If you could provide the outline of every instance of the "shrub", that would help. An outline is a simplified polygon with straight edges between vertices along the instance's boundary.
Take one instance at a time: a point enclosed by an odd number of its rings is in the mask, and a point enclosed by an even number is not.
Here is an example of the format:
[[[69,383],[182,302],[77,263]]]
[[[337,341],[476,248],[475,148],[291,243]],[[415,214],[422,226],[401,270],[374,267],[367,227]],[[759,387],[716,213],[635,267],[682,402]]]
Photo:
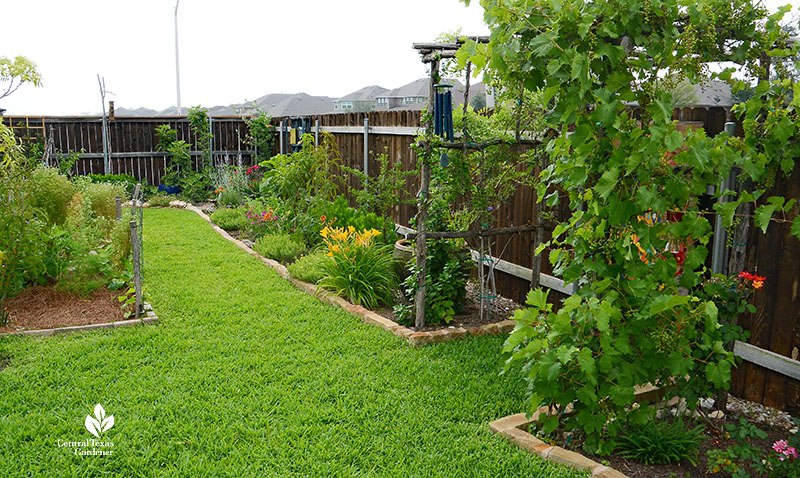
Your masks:
[[[315,284],[319,283],[325,274],[324,270],[325,264],[331,260],[324,251],[318,251],[300,257],[297,261],[289,265],[287,268],[291,276],[299,280]]]
[[[94,174],[90,174],[86,176],[91,183],[105,183],[120,184],[124,186],[126,195],[122,196],[124,202],[127,198],[132,197],[135,187],[138,182],[133,176],[126,174],[110,174],[106,175]]]
[[[157,194],[153,196],[148,200],[148,205],[151,207],[169,207],[170,202],[177,200],[177,197],[170,195]]]
[[[238,206],[242,204],[244,200],[242,193],[238,190],[232,189],[226,189],[224,190],[220,190],[216,203],[218,207],[225,207],[229,206],[234,207]]]
[[[52,224],[63,224],[67,214],[67,209],[72,198],[76,191],[75,185],[65,176],[61,175],[56,169],[44,166],[40,166],[34,170],[31,176],[31,181],[32,205],[37,208],[41,209],[46,215],[46,220]]]
[[[304,252],[305,246],[292,238],[291,236],[284,234],[271,234],[260,237],[254,247],[257,252],[263,256],[281,262],[290,262],[294,260]]]
[[[466,297],[466,284],[468,280],[471,264],[468,253],[465,248],[461,247],[453,240],[434,239],[427,241],[428,258],[426,272],[425,324],[439,324],[452,322],[454,316],[461,313]],[[419,271],[415,266],[404,282],[404,291],[407,299],[413,300],[417,289]],[[394,310],[400,324],[411,325],[413,315],[408,307],[400,307]]]
[[[381,233],[375,229],[358,232],[352,226],[348,228],[324,228],[321,233],[331,260],[322,264],[325,276],[318,284],[343,296],[355,304],[373,309],[382,304],[392,304],[392,290],[395,280],[391,246],[376,246],[373,239]]]
[[[245,214],[246,214],[246,209],[242,208],[234,208],[230,209],[219,209],[210,216],[211,221],[216,224],[221,228],[227,231],[236,230],[241,230],[245,229],[249,221]]]
[[[684,459],[696,466],[699,446],[704,438],[703,427],[699,426],[688,428],[681,417],[671,421],[663,421],[630,427],[618,441],[618,446],[622,456],[639,460],[648,465],[677,463]]]
[[[116,197],[126,198],[126,190],[124,185],[117,183],[96,183],[85,181],[78,181],[78,185],[89,205],[97,218],[102,217],[108,219],[116,219]]]

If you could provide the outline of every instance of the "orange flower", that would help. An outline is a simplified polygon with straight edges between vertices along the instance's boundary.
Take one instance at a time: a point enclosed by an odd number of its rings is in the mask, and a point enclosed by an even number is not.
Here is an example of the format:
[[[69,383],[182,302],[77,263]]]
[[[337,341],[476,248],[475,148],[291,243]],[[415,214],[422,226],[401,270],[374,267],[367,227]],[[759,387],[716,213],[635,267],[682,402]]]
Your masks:
[[[754,280],[752,283],[754,289],[758,289],[757,290],[762,288],[764,283],[763,280]]]

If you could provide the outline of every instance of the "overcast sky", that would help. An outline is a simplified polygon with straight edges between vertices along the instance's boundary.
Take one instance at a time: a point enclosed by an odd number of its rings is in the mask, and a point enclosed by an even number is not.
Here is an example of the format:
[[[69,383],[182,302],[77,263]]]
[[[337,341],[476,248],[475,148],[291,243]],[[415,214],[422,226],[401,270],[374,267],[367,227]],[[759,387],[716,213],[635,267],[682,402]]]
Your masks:
[[[180,0],[178,18],[182,107],[201,105],[208,107],[252,100],[269,93],[302,93],[339,97],[370,84],[392,89],[424,76],[426,71],[411,46],[412,42],[430,41],[442,32],[461,29],[464,34],[488,34],[478,0],[468,8],[460,0],[282,0]],[[0,57],[23,55],[36,62],[45,82],[41,88],[25,85],[0,103],[8,115],[68,115],[100,112],[101,106],[96,75],[105,76],[106,87],[118,107],[163,109],[176,104],[174,29],[174,0],[1,0]],[[790,0],[767,0],[769,6],[788,4]],[[791,0],[796,7],[800,0]]]
[[[178,11],[179,46],[182,107],[201,104],[207,107],[253,100],[268,93],[304,93],[337,97],[371,84],[393,89],[424,76],[426,71],[410,44],[434,39],[441,32],[461,29],[466,34],[489,34],[478,1],[468,8],[458,0],[307,0],[303,1],[225,0],[180,0]],[[117,107],[147,107],[160,110],[176,104],[174,28],[174,0],[2,0],[2,24],[0,28],[0,56],[25,56],[36,62],[44,80],[41,89],[25,85],[0,103],[8,115],[35,114],[62,115],[100,112],[101,106],[96,74],[102,75]]]

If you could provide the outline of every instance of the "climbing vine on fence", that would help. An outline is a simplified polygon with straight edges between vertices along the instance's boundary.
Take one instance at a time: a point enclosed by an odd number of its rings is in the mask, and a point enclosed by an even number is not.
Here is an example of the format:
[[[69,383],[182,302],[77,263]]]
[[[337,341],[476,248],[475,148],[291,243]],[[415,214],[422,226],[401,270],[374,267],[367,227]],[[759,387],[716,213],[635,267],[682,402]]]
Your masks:
[[[677,1],[673,0],[616,0],[589,2],[482,0],[486,20],[492,31],[489,44],[466,43],[458,56],[541,95],[545,108],[544,129],[553,132],[545,144],[549,165],[539,177],[538,195],[549,207],[567,199],[573,214],[556,227],[549,245],[556,274],[579,285],[576,293],[555,312],[541,289],[529,294],[529,309],[517,315],[518,325],[505,346],[510,365],[523,364],[530,387],[530,411],[546,404],[554,414],[540,418],[546,432],[561,427],[584,434],[587,449],[610,453],[624,423],[645,423],[655,412],[648,406],[634,407],[634,386],[653,382],[694,406],[698,398],[728,387],[735,356],[723,346],[741,335],[741,329],[723,320],[708,288],[713,282],[704,266],[712,229],[707,212],[700,209],[697,199],[734,169],[742,182],[757,184],[770,175],[791,173],[800,150],[798,131],[799,84],[767,74],[769,58],[795,55],[779,25],[783,12],[771,15],[750,0]],[[702,130],[678,131],[672,119],[671,91],[676,80],[697,83],[714,77],[734,84],[734,92],[756,85],[751,99],[734,107],[734,113],[743,121],[744,137],[708,136]],[[729,200],[714,206],[729,226],[740,203],[753,202],[755,226],[765,231],[771,222],[791,220],[797,205],[780,197],[764,197],[763,189],[716,192]],[[725,60],[738,65],[711,75],[706,63]],[[795,218],[791,233],[800,238],[800,219]],[[664,331],[671,335],[666,347]],[[570,403],[574,413],[564,413]]]

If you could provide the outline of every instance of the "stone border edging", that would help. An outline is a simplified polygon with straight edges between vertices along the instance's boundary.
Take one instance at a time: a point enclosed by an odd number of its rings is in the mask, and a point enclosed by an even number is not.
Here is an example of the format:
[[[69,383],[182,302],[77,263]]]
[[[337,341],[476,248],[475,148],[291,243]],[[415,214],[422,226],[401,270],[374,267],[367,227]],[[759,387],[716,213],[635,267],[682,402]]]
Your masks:
[[[104,323],[45,329],[28,330],[11,332],[0,333],[0,337],[17,335],[24,336],[38,336],[42,337],[47,336],[84,331],[114,328],[142,324],[156,323],[158,319],[149,303],[144,302],[143,307],[145,311],[145,316],[139,319],[134,319]]]
[[[173,207],[183,208],[195,212],[208,222],[218,234],[249,254],[257,258],[266,265],[274,270],[283,278],[290,281],[299,289],[318,298],[327,303],[338,306],[367,323],[377,326],[394,334],[404,339],[413,346],[419,346],[434,343],[438,343],[465,338],[469,335],[475,336],[508,334],[514,329],[515,321],[508,319],[500,322],[477,326],[451,328],[436,330],[429,332],[412,330],[361,306],[353,304],[348,301],[317,286],[291,277],[286,267],[278,262],[264,257],[238,239],[233,238],[229,233],[212,222],[209,216],[195,206],[184,203]]]
[[[527,431],[528,425],[537,420],[541,413],[546,413],[546,407],[541,407],[528,419],[525,413],[521,413],[504,417],[490,423],[490,428],[493,433],[499,434],[519,447],[546,460],[565,465],[580,470],[591,470],[591,478],[628,478],[626,475],[614,469],[596,462],[578,453],[556,446],[552,446],[542,441]]]
[[[521,448],[544,459],[565,465],[580,470],[591,470],[591,478],[629,478],[628,476],[615,469],[596,462],[578,453],[556,446],[549,445],[528,432],[528,425],[537,420],[542,413],[547,413],[547,406],[542,406],[528,418],[525,413],[510,415],[491,422],[489,426],[492,432],[500,435]],[[651,384],[634,387],[636,402],[651,402],[659,400],[663,395],[663,391]],[[565,409],[566,413],[571,410],[572,405],[568,405]]]

